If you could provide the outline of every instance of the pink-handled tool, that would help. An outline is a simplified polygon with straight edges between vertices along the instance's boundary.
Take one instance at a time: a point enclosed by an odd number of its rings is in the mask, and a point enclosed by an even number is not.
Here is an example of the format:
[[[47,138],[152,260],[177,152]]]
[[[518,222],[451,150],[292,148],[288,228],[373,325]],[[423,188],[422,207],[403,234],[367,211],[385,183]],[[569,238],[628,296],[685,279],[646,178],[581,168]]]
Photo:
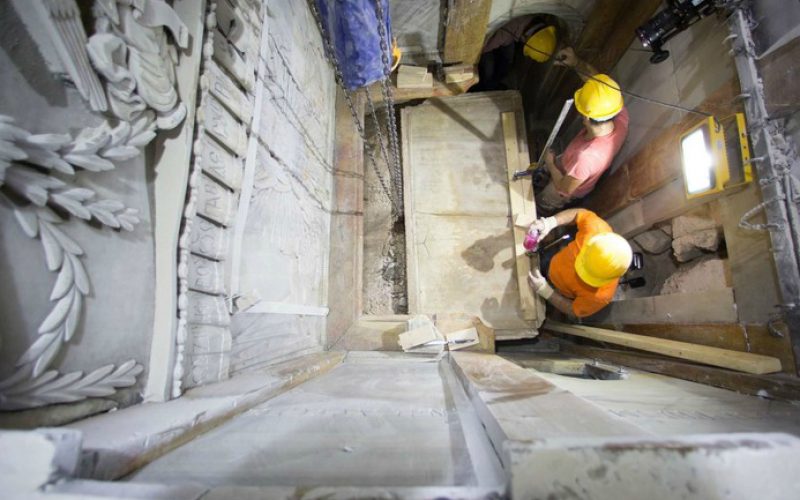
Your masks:
[[[526,234],[523,243],[524,248],[526,249],[526,253],[531,256],[536,252],[538,245],[540,232],[535,229],[530,229]]]

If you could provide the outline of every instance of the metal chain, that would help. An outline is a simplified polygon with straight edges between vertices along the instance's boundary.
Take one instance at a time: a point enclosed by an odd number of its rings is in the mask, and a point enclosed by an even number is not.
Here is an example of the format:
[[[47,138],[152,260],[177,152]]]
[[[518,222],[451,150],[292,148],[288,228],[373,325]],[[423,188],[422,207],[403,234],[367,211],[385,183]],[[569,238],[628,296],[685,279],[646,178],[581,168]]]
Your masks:
[[[346,88],[340,66],[337,60],[326,29],[322,23],[321,17],[314,0],[309,0],[308,3],[316,24],[320,32],[326,58],[332,66],[334,70],[336,82],[342,90],[354,123],[360,136],[375,173],[382,188],[388,199],[391,201],[395,211],[400,212],[383,176],[378,167],[372,148],[367,146],[366,133],[353,103],[350,91]],[[369,105],[373,106],[370,99]]]
[[[369,86],[365,86],[364,88],[367,101],[373,121],[375,125],[376,132],[382,156],[387,169],[391,176],[392,172],[392,169],[390,160],[385,141],[375,107],[370,93]],[[396,196],[396,190],[395,188],[393,197],[390,197],[393,205],[393,220],[397,220],[399,216],[399,208],[395,202]]]
[[[391,69],[388,53],[387,37],[382,0],[375,0],[377,22],[380,40],[382,60],[384,67],[384,77],[381,82],[383,96],[388,112],[388,128],[390,137],[393,159],[393,165],[390,165],[390,171],[393,178],[399,211],[395,220],[403,215],[403,193],[402,170],[400,163],[399,146],[394,100],[389,88]]]

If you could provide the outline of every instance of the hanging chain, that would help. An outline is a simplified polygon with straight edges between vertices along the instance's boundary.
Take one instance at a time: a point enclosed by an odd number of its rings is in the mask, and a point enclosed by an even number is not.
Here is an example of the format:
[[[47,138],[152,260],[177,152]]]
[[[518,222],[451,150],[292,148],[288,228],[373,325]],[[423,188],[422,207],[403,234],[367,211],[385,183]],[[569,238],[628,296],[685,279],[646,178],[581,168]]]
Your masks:
[[[400,162],[399,147],[395,109],[393,97],[389,87],[390,82],[391,66],[388,55],[389,51],[386,28],[384,20],[383,0],[375,0],[377,22],[380,40],[382,60],[384,67],[384,77],[381,82],[384,103],[386,104],[388,113],[388,127],[393,158],[393,162],[389,167],[393,180],[397,202],[395,205],[398,209],[395,220],[403,216],[403,187],[402,170]]]
[[[386,144],[374,104],[369,88],[369,86],[365,86],[364,89],[371,116],[375,125],[376,133],[380,147],[381,154],[387,169],[391,176],[392,172],[392,164],[389,157]],[[397,198],[397,193],[395,188],[392,198],[393,220],[399,219],[400,209],[395,201]]]
[[[308,2],[312,15],[321,35],[325,55],[327,60],[332,66],[334,70],[336,82],[342,90],[346,102],[358,132],[382,189],[392,204],[393,210],[397,213],[402,213],[402,207],[398,207],[396,200],[389,189],[387,184],[377,164],[372,148],[368,146],[365,130],[353,103],[350,91],[346,88],[340,66],[336,57],[327,31],[322,22],[320,14],[316,7],[315,0],[309,0]],[[367,94],[370,107],[374,109],[374,105]],[[376,119],[376,125],[380,135],[380,128]],[[383,148],[383,143],[381,140],[381,145]],[[387,166],[389,166],[388,159],[387,160]]]

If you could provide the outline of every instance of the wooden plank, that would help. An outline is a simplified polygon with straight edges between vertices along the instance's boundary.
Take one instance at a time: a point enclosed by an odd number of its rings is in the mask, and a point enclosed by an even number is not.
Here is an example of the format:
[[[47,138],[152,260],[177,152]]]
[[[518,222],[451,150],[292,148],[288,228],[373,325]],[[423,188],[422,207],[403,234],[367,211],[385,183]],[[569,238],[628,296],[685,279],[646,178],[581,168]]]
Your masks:
[[[480,58],[490,14],[492,0],[450,0],[448,4],[443,55],[444,63],[459,63],[476,64]]]
[[[734,351],[689,343],[656,338],[616,331],[580,325],[570,325],[548,320],[545,324],[545,328],[552,331],[628,347],[707,364],[755,374],[775,373],[782,370],[780,360],[774,357]]]
[[[679,361],[660,358],[645,354],[605,349],[569,343],[562,343],[562,352],[578,356],[602,360],[636,369],[730,390],[744,394],[790,401],[800,401],[800,379],[789,375],[780,374],[770,375],[758,375],[742,373]]]
[[[456,313],[439,313],[434,316],[434,321],[435,325],[439,331],[447,336],[450,333],[459,330],[472,327],[476,329],[478,334],[479,344],[477,345],[468,347],[467,350],[491,353],[495,353],[495,331],[483,323],[479,317]]]
[[[399,335],[398,341],[401,348],[406,351],[433,341],[441,340],[442,338],[432,324],[407,331]]]
[[[499,451],[504,450],[504,443],[510,440],[527,441],[548,438],[646,435],[643,430],[616,417],[583,399],[552,384],[534,373],[496,355],[465,352],[452,352],[450,356],[450,362],[464,387],[495,449]],[[501,459],[505,466],[509,465],[506,453],[502,452]]]
[[[442,82],[434,78],[431,86],[424,88],[397,88],[397,77],[395,73],[391,77],[392,82],[391,89],[392,95],[395,103],[398,104],[417,99],[425,99],[433,97],[445,97],[458,95],[466,93],[472,86],[478,83],[479,78],[476,70],[471,78],[457,82]],[[383,97],[380,82],[372,84],[369,88],[370,94],[375,103],[383,102]],[[364,95],[360,91],[358,95]]]
[[[516,220],[518,216],[535,219],[536,213],[532,197],[529,199],[525,194],[532,193],[531,178],[525,177],[517,181],[513,179],[514,173],[522,168],[519,159],[515,112],[507,112],[502,114],[502,123],[506,156],[509,196],[512,220]],[[527,277],[531,269],[531,260],[523,246],[526,230],[515,224],[513,228],[513,232],[515,247],[514,255],[516,268],[517,285],[519,289],[520,305],[523,317],[528,320],[536,320],[538,316],[537,300],[541,300],[535,294],[527,282]]]

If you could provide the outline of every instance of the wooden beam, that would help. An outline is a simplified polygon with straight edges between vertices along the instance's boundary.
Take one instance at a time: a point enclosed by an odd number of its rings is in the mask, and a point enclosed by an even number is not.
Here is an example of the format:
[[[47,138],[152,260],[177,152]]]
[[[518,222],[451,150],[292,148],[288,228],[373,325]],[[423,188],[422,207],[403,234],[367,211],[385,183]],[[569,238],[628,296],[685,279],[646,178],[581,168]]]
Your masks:
[[[570,325],[548,320],[543,327],[548,330],[623,346],[725,368],[756,374],[772,373],[781,371],[781,361],[773,357],[729,350],[683,342],[675,341],[580,325]]]
[[[447,14],[443,55],[444,63],[459,63],[476,64],[480,58],[488,24],[492,0],[449,0]]]
[[[800,379],[789,375],[780,374],[772,375],[758,375],[741,373],[722,369],[656,357],[639,353],[611,350],[569,343],[562,343],[562,352],[582,357],[596,359],[637,369],[734,391],[750,395],[792,401],[800,401]]]
[[[598,327],[616,329],[630,333],[684,342],[688,342],[737,351],[750,352],[774,357],[779,359],[785,371],[794,372],[794,361],[790,341],[787,335],[780,337],[774,335],[769,332],[766,326],[754,324],[734,323],[704,323],[702,324],[649,324],[597,325]]]
[[[502,114],[502,123],[505,145],[511,216],[512,222],[519,216],[530,219],[536,219],[536,208],[532,196],[531,176],[525,177],[519,180],[513,180],[513,174],[521,168],[518,144],[516,118],[514,112],[507,112]],[[520,306],[523,318],[527,320],[534,321],[540,317],[537,302],[538,298],[534,293],[527,281],[527,276],[531,269],[531,259],[527,254],[523,245],[526,230],[513,224],[513,231],[515,247],[516,275],[520,298]]]

